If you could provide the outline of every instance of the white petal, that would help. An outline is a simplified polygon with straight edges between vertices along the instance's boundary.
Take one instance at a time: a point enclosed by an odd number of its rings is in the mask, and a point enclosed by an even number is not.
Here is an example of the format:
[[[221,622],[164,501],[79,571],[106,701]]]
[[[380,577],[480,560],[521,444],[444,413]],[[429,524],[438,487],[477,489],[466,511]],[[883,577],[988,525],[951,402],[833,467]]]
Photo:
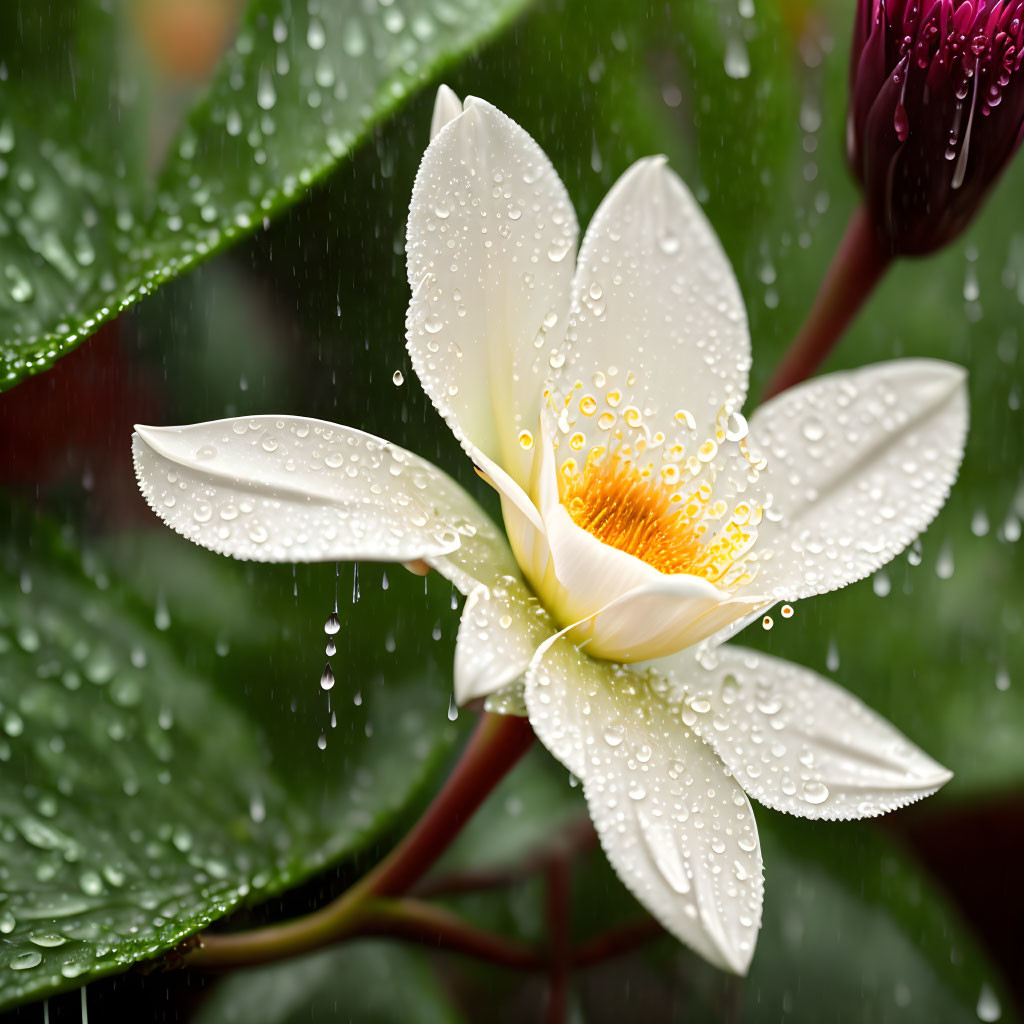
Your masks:
[[[439,88],[435,99],[430,130],[430,137],[432,141],[446,125],[463,111],[463,105],[457,94],[448,85],[442,84]]]
[[[517,680],[526,670],[537,648],[556,632],[556,628],[536,598],[520,580],[508,577],[490,586],[479,586],[467,599],[460,622],[455,655],[454,689],[456,702],[462,705],[488,695]]]
[[[664,657],[692,646],[719,632],[735,620],[744,618],[758,604],[741,597],[730,597],[720,591],[710,595],[705,588],[715,589],[698,577],[678,574],[662,577],[659,581],[633,589],[604,608],[571,634],[575,642],[583,643],[590,637],[585,649],[592,655],[625,662],[634,662]]]
[[[523,129],[489,104],[468,97],[464,112],[448,123],[427,148],[416,180],[410,208],[407,237],[408,275],[413,294],[407,317],[407,340],[412,362],[426,391],[460,440],[467,439],[526,486],[531,458],[519,442],[520,431],[535,428],[550,351],[564,339],[578,230],[575,215],[565,189],[544,153]]]
[[[568,337],[570,355],[560,379],[563,392],[569,395],[577,378],[596,400],[603,415],[616,416],[621,427],[627,409],[641,410],[653,430],[662,430],[673,442],[679,410],[687,410],[696,421],[701,440],[711,436],[718,412],[727,402],[738,411],[746,395],[750,357],[749,333],[742,296],[728,260],[712,228],[690,191],[659,155],[635,163],[612,188],[591,221],[581,247],[573,290],[573,311]],[[574,427],[593,435],[586,447],[607,442],[597,429],[598,416],[580,418]],[[620,401],[605,402],[611,391],[621,395]]]
[[[771,505],[760,528],[756,551],[772,550],[772,559],[762,562],[754,585],[780,599],[792,600],[835,589],[870,574],[901,551],[929,524],[945,501],[961,461],[967,427],[967,398],[964,369],[938,360],[911,359],[888,362],[812,380],[783,393],[757,410],[750,423],[750,448],[762,451],[768,461],[756,486],[771,497]]]
[[[683,725],[677,710],[661,702],[644,679],[621,667],[586,657],[561,638],[529,669],[526,691],[531,724],[548,749],[583,780],[591,815],[609,860],[627,887],[668,930],[716,966],[742,974],[748,969],[760,923],[763,886],[760,850],[753,814],[745,795],[707,746]]]
[[[132,446],[139,485],[150,506],[172,529],[200,545],[238,558],[272,562],[359,560],[410,562],[423,559],[436,566],[464,590],[517,570],[500,532],[481,509],[453,480],[432,464],[380,438],[334,423],[289,416],[259,416],[223,420],[178,427],[137,427]]]
[[[808,818],[846,819],[876,816],[928,796],[949,780],[952,774],[914,745],[892,725],[845,690],[804,667],[757,652],[729,646],[702,656],[703,666],[687,655],[651,665],[653,671],[667,673],[679,698],[685,693],[684,721],[714,749],[746,792],[769,807]]]

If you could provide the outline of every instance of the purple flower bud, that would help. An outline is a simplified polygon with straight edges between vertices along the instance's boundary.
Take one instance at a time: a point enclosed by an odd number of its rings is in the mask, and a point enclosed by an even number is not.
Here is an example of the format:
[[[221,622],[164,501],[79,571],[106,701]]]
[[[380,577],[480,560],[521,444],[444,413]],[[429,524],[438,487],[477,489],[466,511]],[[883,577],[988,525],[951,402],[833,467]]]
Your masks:
[[[872,219],[895,254],[920,255],[942,247],[964,229],[1024,136],[1024,0],[858,0],[851,66],[851,89],[847,131],[848,159],[862,185]]]

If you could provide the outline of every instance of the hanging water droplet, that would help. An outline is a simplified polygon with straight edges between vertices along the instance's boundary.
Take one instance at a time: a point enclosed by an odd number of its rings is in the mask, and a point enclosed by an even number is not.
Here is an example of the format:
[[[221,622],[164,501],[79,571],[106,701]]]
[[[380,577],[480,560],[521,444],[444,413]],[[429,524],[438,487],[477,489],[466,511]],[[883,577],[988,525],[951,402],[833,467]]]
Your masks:
[[[995,993],[988,984],[984,983],[981,988],[976,1008],[976,1013],[980,1021],[990,1024],[999,1020],[1002,1014],[1001,1005]]]
[[[325,732],[321,732],[321,733],[317,741],[317,745],[320,750],[326,749],[327,741]]]
[[[320,679],[320,686],[325,691],[331,690],[335,684],[335,677],[329,661],[325,666]]]
[[[457,704],[455,702],[453,694],[450,699],[447,715],[449,721],[454,721],[458,718],[459,712]]]

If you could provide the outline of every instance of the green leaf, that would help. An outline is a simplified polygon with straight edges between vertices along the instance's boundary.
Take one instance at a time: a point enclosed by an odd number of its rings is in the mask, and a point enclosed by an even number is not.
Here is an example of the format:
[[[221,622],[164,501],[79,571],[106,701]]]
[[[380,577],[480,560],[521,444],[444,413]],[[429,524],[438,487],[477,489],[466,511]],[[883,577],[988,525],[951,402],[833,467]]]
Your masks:
[[[169,536],[173,546],[150,549],[142,537],[121,553],[160,593],[154,605],[140,600],[95,556],[80,562],[51,528],[6,523],[0,555],[0,863],[0,931],[4,935],[0,1007],[59,991],[159,953],[242,903],[256,903],[368,844],[404,810],[448,750],[453,731],[447,715],[452,644],[433,639],[439,631],[455,636],[448,585],[423,598],[423,582],[402,572],[382,590],[380,570],[364,574],[356,604],[341,593],[333,727],[319,680],[325,660],[322,624],[333,603],[333,568],[298,575],[248,567],[210,557]],[[367,644],[375,623],[391,620],[401,631],[400,643]],[[292,596],[295,586],[320,594],[315,622]]]
[[[348,0],[311,6],[280,0],[253,0],[206,93],[195,105],[165,155],[161,141],[170,126],[174,82],[142,71],[154,61],[125,5],[83,0],[55,9],[22,1],[6,5],[0,17],[0,37],[9,48],[3,55],[4,102],[0,126],[0,391],[45,368],[118,311],[256,227],[301,196],[434,72],[508,23],[525,6],[525,0],[402,0],[385,6]]]
[[[366,1024],[457,1024],[460,1019],[422,956],[383,942],[360,942],[281,964],[238,972],[222,983],[197,1016],[195,1024],[304,1024],[309,1021],[335,1019],[341,1006],[346,1019]]]

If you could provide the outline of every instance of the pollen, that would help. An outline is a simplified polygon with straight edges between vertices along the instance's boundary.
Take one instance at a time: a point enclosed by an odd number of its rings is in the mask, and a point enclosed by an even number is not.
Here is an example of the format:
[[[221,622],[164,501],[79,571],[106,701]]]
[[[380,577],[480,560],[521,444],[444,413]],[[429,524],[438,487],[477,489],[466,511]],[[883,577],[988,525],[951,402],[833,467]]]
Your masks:
[[[562,503],[575,523],[601,542],[640,559],[664,574],[694,574],[718,585],[733,586],[748,582],[754,577],[746,558],[756,539],[762,510],[743,501],[730,512],[726,502],[714,499],[714,488],[710,482],[683,484],[676,466],[664,466],[660,472],[641,471],[635,464],[597,449],[591,452],[581,473],[574,465],[570,472],[562,472]]]

